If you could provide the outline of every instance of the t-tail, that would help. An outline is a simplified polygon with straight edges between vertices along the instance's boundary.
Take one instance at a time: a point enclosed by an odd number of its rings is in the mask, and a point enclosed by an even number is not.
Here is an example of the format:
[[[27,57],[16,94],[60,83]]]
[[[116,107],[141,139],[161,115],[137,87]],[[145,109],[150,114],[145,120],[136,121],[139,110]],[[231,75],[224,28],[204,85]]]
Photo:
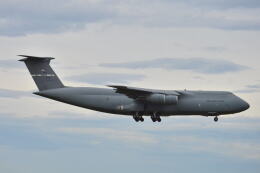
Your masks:
[[[29,71],[39,90],[39,91],[58,88],[63,88],[64,86],[63,84],[58,77],[49,64],[52,59],[55,59],[51,57],[39,57],[23,55],[18,55],[24,57],[26,57],[18,61],[23,61],[26,65]]]

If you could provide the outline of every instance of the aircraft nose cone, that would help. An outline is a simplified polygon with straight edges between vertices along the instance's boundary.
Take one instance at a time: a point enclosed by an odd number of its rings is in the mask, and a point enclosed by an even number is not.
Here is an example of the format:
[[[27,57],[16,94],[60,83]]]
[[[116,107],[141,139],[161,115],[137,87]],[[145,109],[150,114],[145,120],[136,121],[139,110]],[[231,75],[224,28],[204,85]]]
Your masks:
[[[237,96],[235,96],[232,102],[233,103],[230,103],[232,109],[231,110],[235,113],[241,112],[247,110],[250,106],[246,101],[241,98]]]
[[[249,109],[250,105],[245,101],[241,99],[241,108],[243,111]]]
[[[245,106],[244,104],[245,111],[246,110],[250,108],[250,105],[246,102],[244,100],[245,104],[244,102]]]

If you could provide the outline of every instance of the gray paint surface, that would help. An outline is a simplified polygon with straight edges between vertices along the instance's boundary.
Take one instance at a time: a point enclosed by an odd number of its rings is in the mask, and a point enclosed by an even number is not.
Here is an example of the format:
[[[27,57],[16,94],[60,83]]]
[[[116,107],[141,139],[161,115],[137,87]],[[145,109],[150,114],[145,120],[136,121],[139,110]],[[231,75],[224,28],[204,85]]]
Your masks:
[[[221,115],[237,113],[245,110],[249,108],[249,104],[247,102],[230,92],[222,91],[191,91],[186,90],[182,91],[178,90],[158,90],[132,87],[122,86],[109,86],[110,88],[77,87],[72,87],[64,86],[49,64],[52,58],[46,57],[37,57],[22,55],[25,58],[19,61],[24,61],[36,84],[39,89],[39,92],[35,92],[34,94],[49,98],[58,101],[77,106],[97,111],[115,114],[131,115],[139,117],[144,116],[156,116],[187,115],[217,116]]]

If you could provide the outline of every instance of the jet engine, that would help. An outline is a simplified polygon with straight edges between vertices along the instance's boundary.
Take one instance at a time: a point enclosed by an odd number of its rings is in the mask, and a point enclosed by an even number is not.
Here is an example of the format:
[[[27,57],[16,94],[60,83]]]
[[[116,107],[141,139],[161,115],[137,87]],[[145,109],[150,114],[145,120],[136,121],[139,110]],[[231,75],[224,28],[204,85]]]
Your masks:
[[[174,95],[157,94],[156,94],[153,94],[149,96],[146,98],[146,102],[147,101],[154,104],[159,104],[163,105],[176,104],[178,103],[178,96]]]

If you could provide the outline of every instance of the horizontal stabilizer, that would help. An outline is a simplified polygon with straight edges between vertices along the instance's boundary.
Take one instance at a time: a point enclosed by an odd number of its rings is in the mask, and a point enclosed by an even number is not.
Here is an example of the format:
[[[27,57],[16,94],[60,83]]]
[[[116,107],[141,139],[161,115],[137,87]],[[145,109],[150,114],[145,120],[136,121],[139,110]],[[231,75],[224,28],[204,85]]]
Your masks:
[[[42,61],[56,59],[52,57],[39,57],[33,56],[23,55],[19,55],[17,56],[25,57],[25,58],[18,60],[21,61]]]

